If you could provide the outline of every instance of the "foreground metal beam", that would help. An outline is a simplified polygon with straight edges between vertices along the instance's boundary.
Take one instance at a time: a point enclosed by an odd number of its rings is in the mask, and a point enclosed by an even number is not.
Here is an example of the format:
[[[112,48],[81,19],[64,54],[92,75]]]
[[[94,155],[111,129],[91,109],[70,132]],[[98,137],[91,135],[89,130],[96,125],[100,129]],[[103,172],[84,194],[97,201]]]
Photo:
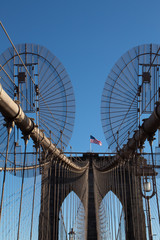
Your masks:
[[[160,102],[157,102],[154,110],[148,119],[144,119],[143,122],[142,126],[139,127],[139,130],[135,131],[135,132],[132,138],[128,140],[127,144],[123,146],[123,148],[119,151],[118,155],[123,158],[125,158],[127,157],[134,152],[135,152],[135,150],[142,147],[143,149],[143,145],[147,138],[150,141],[152,141],[153,137],[156,132],[160,127]]]
[[[156,103],[156,106],[154,110],[148,119],[144,119],[143,122],[142,126],[140,126],[138,130],[136,130],[133,136],[133,137],[128,140],[127,144],[124,145],[123,148],[118,151],[116,155],[112,157],[112,158],[105,166],[101,167],[100,168],[95,166],[99,171],[107,171],[115,167],[120,163],[118,162],[125,162],[126,159],[129,159],[130,156],[135,153],[135,151],[139,148],[143,148],[143,145],[147,139],[150,141],[154,140],[153,139],[153,137],[156,132],[160,127],[160,101]]]
[[[24,135],[28,135],[32,138],[35,143],[39,143],[43,148],[44,149],[50,152],[53,156],[58,157],[61,161],[65,163],[74,170],[77,171],[84,171],[85,168],[86,170],[86,165],[85,167],[81,167],[77,165],[74,163],[69,159],[58,149],[56,147],[45,135],[36,125],[35,127],[33,120],[27,117],[20,106],[10,98],[10,96],[6,93],[2,87],[1,83],[0,85],[0,111],[7,121],[14,121],[17,126],[21,130]]]

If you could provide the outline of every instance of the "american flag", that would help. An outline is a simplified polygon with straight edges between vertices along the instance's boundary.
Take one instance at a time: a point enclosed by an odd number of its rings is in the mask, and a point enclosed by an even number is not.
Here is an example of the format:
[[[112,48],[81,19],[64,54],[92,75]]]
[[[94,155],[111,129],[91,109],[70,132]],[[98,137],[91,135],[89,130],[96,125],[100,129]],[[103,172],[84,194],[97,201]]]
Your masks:
[[[91,135],[90,136],[90,143],[94,143],[99,145],[102,146],[102,142],[98,140],[94,137]]]

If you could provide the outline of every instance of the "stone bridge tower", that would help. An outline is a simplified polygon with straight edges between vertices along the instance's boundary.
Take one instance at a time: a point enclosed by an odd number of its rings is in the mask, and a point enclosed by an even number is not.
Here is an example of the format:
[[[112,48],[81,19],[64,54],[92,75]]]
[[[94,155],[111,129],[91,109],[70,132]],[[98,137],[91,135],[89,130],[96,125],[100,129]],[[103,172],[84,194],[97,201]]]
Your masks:
[[[109,191],[112,191],[119,199],[124,209],[125,217],[125,232],[127,240],[146,240],[145,219],[143,208],[142,197],[139,191],[140,191],[138,178],[135,174],[131,167],[123,168],[123,172],[121,167],[116,168],[106,174],[102,173],[96,169],[94,163],[98,162],[107,161],[109,157],[101,158],[98,154],[90,153],[84,153],[80,160],[85,161],[89,161],[89,168],[82,174],[71,173],[65,166],[60,164],[56,161],[49,167],[43,170],[42,175],[41,207],[39,219],[39,240],[58,240],[58,222],[60,206],[61,206],[64,200],[71,191],[74,191],[83,203],[85,210],[85,219],[87,219],[85,226],[85,235],[87,240],[93,240],[100,239],[98,225],[98,208],[96,203],[97,193],[97,181],[101,186],[101,192],[104,198]],[[114,177],[113,171],[116,171],[117,178]],[[118,180],[119,188],[115,188]],[[123,198],[125,193],[125,199]],[[143,231],[139,231],[140,228]],[[140,233],[140,236],[136,235]],[[138,213],[137,210],[137,205],[138,207]]]

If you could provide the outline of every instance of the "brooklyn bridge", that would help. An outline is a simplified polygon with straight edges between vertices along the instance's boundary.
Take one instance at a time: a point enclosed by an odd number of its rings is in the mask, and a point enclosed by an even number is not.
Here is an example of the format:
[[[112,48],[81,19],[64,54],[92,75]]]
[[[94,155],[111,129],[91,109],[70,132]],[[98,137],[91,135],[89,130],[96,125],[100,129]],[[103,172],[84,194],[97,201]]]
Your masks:
[[[60,61],[47,48],[34,44],[22,44],[14,45],[1,22],[1,27],[8,39],[11,46],[0,55],[0,189],[0,239],[10,240],[14,239],[51,240],[71,240],[75,239],[86,240],[102,239],[150,240],[160,239],[160,152],[160,75],[159,71],[160,61],[160,45],[152,44],[141,45],[133,48],[124,54],[116,63],[111,70],[104,85],[101,101],[101,117],[104,134],[111,152],[69,152],[65,151],[71,137],[74,123],[75,111],[75,99],[71,82],[65,69]]]

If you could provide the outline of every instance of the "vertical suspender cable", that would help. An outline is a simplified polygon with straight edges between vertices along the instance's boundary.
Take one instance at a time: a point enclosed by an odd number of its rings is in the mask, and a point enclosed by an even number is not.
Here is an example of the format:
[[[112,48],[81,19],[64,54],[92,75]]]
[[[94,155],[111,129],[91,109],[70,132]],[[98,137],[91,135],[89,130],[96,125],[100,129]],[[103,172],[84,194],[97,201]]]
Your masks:
[[[68,211],[70,211],[69,216],[69,228],[71,231],[72,225],[72,220],[71,222],[72,218],[72,208],[71,210],[72,204],[72,187],[71,185],[71,190],[69,194],[69,206]]]
[[[153,176],[153,182],[155,189],[156,198],[157,206],[158,213],[159,225],[160,223],[160,216],[159,203],[157,191],[156,176]],[[151,149],[152,163],[153,167],[155,170],[155,165],[153,155],[153,149],[151,141],[150,144]]]
[[[114,238],[116,238],[116,233],[117,229],[116,225],[117,227],[117,217],[118,213],[117,215],[118,211],[117,210],[117,207],[115,196],[114,195],[113,202],[114,200],[113,206],[114,204],[114,225],[115,229]],[[114,186],[114,190],[116,193],[116,186],[117,180],[116,176],[117,178],[116,173],[116,169],[113,170],[115,182]],[[117,213],[115,212],[117,211]]]
[[[35,197],[35,193],[36,179],[36,173],[37,169],[35,168],[34,182],[33,197],[32,206],[32,210],[31,225],[30,236],[30,240],[32,240],[32,236],[33,222],[34,208]],[[37,165],[37,158],[38,152],[38,148],[36,145],[36,167]]]
[[[67,176],[67,165],[64,165],[64,169],[63,182],[63,186],[64,184],[63,189],[63,196],[62,200],[63,198],[63,203],[62,208],[63,206],[62,211],[64,216],[65,216],[64,211],[65,211],[64,200],[66,196],[67,188],[67,184],[65,183]],[[64,223],[65,237],[66,240],[68,239],[68,237],[67,229]]]
[[[61,163],[62,162],[58,163],[58,170],[57,168],[58,173],[57,180],[57,185],[56,183],[57,187],[57,191],[56,202],[57,200],[56,209],[56,239],[58,239],[58,233],[59,219],[59,195],[60,181],[60,173],[61,167]]]
[[[51,188],[52,184],[52,167],[49,167],[49,169],[47,169],[47,182],[50,184],[47,184],[47,196],[48,194],[46,204],[48,213],[46,217],[46,221],[45,222],[47,235],[46,236],[47,239],[51,238],[51,222],[50,224],[51,220],[50,222],[51,211],[50,204],[51,206],[51,201],[52,195],[51,197],[52,186]],[[47,157],[46,152],[45,154],[45,160]]]
[[[52,235],[53,239],[55,239],[56,227],[56,225],[55,220],[56,222],[55,218],[56,206],[56,199],[57,195],[56,197],[56,192],[57,180],[56,182],[57,176],[57,161],[55,161],[54,164],[54,174],[53,179],[54,177],[53,183],[54,197],[53,202],[54,200],[53,209],[53,217],[54,215],[53,224],[53,237]]]
[[[27,140],[28,142],[27,137],[28,136],[24,136],[25,146],[24,159],[23,166],[22,179],[21,192],[20,205],[19,214],[18,229],[17,236],[17,240],[19,240],[19,237],[20,225],[21,216],[22,202],[23,193],[24,179],[25,168],[26,156]]]
[[[128,200],[130,200],[131,208],[132,219],[133,225],[133,229],[134,237],[136,236],[135,229],[135,224],[137,224],[137,223],[134,222],[135,212],[134,214],[135,208],[134,210],[135,206],[133,202],[134,200],[135,202],[136,197],[135,195],[133,199],[133,194],[135,183],[133,179],[133,169],[131,169],[130,161],[128,159],[127,163],[128,171],[127,170],[128,178],[129,190],[130,194],[128,195],[130,195],[130,199]],[[138,228],[139,228],[139,224],[138,223]],[[136,190],[135,193],[136,195]],[[138,232],[137,235],[139,232],[138,230]]]
[[[65,216],[66,214],[66,225],[67,233],[69,229],[68,226],[68,211],[67,207],[68,201],[68,197],[66,203],[65,207],[66,211],[65,209],[66,213]],[[69,171],[67,166],[67,173],[66,176],[68,180],[69,178]],[[70,189],[70,182],[68,185],[69,190],[68,188],[68,193]],[[68,236],[67,234],[67,238],[68,240]]]
[[[63,196],[64,190],[64,166],[62,163],[62,173],[61,177],[62,181],[61,194],[61,199],[60,204],[61,202],[60,211],[60,218],[61,222],[59,228],[59,234],[60,234],[59,238],[62,239],[63,239],[63,217],[62,206],[63,202],[62,202],[64,198],[64,194]]]
[[[148,226],[149,236],[149,240],[153,240],[152,229],[151,218],[150,207],[149,198],[146,198],[147,202],[147,209],[148,215],[147,213]]]
[[[125,225],[126,223],[126,231],[128,231],[128,226],[127,211],[127,205],[125,199],[126,201],[124,194],[125,196],[125,189],[123,181],[123,177],[122,174],[124,174],[124,171],[122,163],[119,167],[120,175],[121,188],[122,194],[122,200],[123,204],[121,205],[126,206],[124,208],[124,212],[126,221]]]
[[[0,222],[1,220],[2,208],[3,204],[4,190],[5,185],[6,173],[7,162],[8,156],[9,142],[10,135],[11,131],[12,127],[11,129],[11,125],[12,124],[8,123],[7,124],[8,137],[7,141],[6,156],[5,160],[4,175],[3,180],[2,191],[1,198],[0,213]]]

